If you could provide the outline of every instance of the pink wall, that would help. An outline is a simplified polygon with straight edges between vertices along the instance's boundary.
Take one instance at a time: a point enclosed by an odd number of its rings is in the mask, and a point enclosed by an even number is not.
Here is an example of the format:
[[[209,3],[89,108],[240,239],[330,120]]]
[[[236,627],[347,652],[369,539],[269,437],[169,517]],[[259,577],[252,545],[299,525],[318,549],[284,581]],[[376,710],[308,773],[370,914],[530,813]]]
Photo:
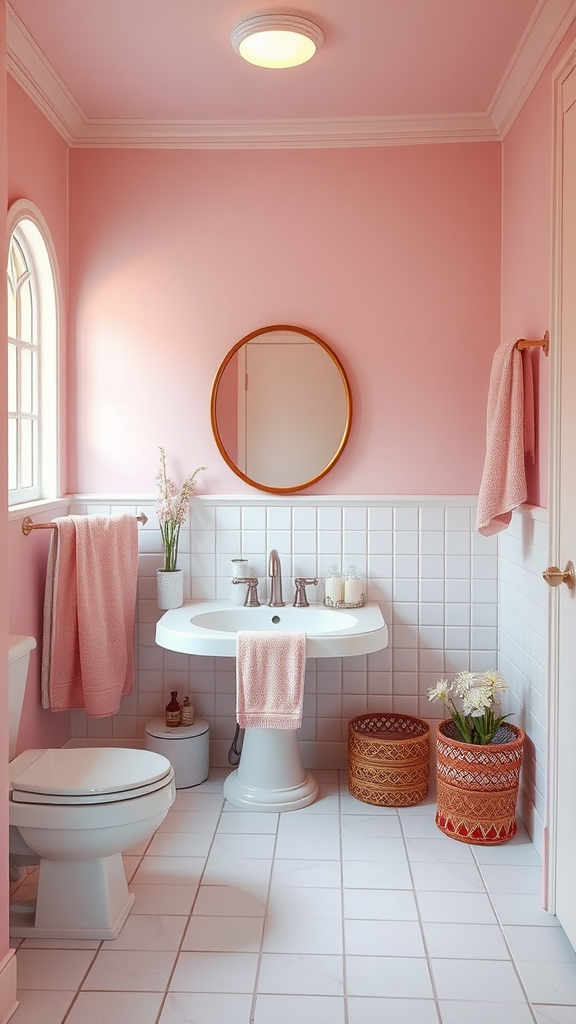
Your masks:
[[[8,820],[7,807],[4,801],[0,824],[0,856],[4,869],[0,873],[0,963],[4,959],[9,949],[8,932],[8,873],[6,869],[8,858]],[[4,0],[0,1],[0,51],[1,57],[0,80],[0,151],[4,154],[0,164],[0,196],[2,203],[6,202],[7,183],[6,178],[6,93],[5,24],[6,12]],[[8,697],[7,676],[8,592],[5,583],[0,589],[0,635],[2,639],[0,647],[0,717],[5,724],[8,720]],[[2,399],[3,413],[0,419],[0,484],[3,507],[7,509],[7,391],[6,358],[0,361],[0,395]],[[0,784],[4,793],[8,791],[8,732],[5,725],[0,732]],[[0,563],[6,565],[9,543],[7,515],[0,519]],[[4,287],[0,292],[0,315],[3,326],[3,335],[6,340],[6,293]],[[6,232],[3,231],[0,242],[0,255],[1,265],[6,266]]]
[[[500,144],[459,144],[343,150],[225,151],[73,150],[70,155],[70,291],[75,320],[70,327],[76,354],[76,383],[70,400],[79,409],[70,454],[69,489],[92,492],[152,492],[160,444],[175,462],[174,475],[206,463],[197,492],[234,493],[250,490],[224,465],[211,436],[208,401],[213,376],[226,351],[247,332],[271,323],[295,323],[320,335],[336,350],[350,377],[356,413],[348,447],[333,471],[311,490],[316,493],[441,494],[478,492],[484,454],[485,406],[491,357],[500,337]]]
[[[553,155],[553,76],[563,56],[576,37],[576,28],[572,28],[556,52],[505,139],[503,146],[503,211],[502,338],[541,337],[550,326],[551,314]],[[537,456],[535,465],[527,464],[528,500],[534,505],[548,506],[548,471],[550,362],[541,354],[533,353],[537,402]]]
[[[37,205],[48,224],[57,253],[62,295],[62,321],[65,328],[67,318],[68,186],[68,147],[14,80],[8,76],[8,205],[20,198],[29,199]],[[24,537],[21,528],[22,515],[9,521],[9,631],[41,638],[43,594],[49,534],[43,530]],[[32,656],[17,749],[63,744],[70,735],[70,714],[56,715],[43,710],[40,704],[39,649]],[[66,375],[66,333],[64,328],[61,358],[63,383]],[[47,521],[59,512],[54,508],[49,514],[35,516],[35,521]],[[64,437],[66,409],[64,401],[62,417]],[[64,398],[66,389],[63,385],[61,389]]]

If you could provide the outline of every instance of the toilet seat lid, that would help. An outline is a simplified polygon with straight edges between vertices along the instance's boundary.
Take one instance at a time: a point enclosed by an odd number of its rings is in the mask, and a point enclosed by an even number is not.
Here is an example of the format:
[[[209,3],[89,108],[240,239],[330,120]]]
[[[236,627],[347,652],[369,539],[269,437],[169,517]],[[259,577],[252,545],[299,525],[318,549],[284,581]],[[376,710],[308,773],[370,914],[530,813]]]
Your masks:
[[[59,748],[42,751],[36,759],[11,779],[12,799],[25,802],[56,802],[53,798],[63,798],[63,802],[108,802],[114,799],[127,799],[161,787],[167,783],[173,769],[167,758],[152,751],[129,748],[106,747],[102,748]]]

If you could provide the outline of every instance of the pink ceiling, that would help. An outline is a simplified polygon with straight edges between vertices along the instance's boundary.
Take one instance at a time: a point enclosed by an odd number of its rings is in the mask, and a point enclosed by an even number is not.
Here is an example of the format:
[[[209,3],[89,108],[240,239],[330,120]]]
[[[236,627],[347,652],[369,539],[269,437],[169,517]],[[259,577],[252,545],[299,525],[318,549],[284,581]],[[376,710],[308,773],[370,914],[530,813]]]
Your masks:
[[[240,0],[9,0],[12,7],[85,114],[90,119],[190,120],[340,118],[486,113],[524,31],[539,0],[310,0],[301,8],[289,8],[316,20],[326,34],[324,47],[309,64],[291,70],[269,71],[243,63],[230,44],[230,32],[240,17],[271,7]]]

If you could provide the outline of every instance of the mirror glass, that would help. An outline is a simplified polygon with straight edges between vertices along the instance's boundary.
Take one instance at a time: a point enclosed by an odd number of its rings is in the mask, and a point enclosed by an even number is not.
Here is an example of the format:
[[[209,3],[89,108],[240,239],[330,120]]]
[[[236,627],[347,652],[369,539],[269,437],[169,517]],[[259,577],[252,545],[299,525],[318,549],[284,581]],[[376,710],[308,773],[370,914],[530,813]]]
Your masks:
[[[220,366],[214,381],[211,398],[211,415],[214,437],[224,459],[237,475],[257,488],[275,493],[292,492],[310,486],[326,474],[338,459],[346,443],[350,430],[352,411],[350,387],[343,367],[328,345],[309,331],[291,325],[274,325],[252,332],[232,348]]]

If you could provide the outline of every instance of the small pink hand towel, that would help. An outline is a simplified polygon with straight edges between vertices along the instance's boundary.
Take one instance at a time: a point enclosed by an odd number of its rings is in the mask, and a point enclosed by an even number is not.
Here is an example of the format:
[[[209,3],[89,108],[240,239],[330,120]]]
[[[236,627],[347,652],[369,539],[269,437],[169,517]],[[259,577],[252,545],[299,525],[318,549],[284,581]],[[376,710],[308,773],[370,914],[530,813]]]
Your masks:
[[[138,548],[136,519],[134,515],[98,516],[73,516],[57,519],[49,554],[45,594],[42,666],[42,705],[55,711],[82,708],[92,717],[106,717],[118,712],[122,696],[132,691],[134,684],[134,624],[137,580]]]
[[[238,631],[237,638],[237,720],[241,728],[297,729],[301,726],[306,652],[306,635],[302,633],[287,632],[271,633],[260,631]]]
[[[524,420],[524,376],[522,354],[515,346],[515,341],[501,343],[494,356],[491,371],[487,408],[486,453],[482,479],[479,492],[476,523],[478,532],[485,536],[491,536],[505,529],[510,524],[512,510],[526,500],[527,494],[524,457],[525,443]]]

